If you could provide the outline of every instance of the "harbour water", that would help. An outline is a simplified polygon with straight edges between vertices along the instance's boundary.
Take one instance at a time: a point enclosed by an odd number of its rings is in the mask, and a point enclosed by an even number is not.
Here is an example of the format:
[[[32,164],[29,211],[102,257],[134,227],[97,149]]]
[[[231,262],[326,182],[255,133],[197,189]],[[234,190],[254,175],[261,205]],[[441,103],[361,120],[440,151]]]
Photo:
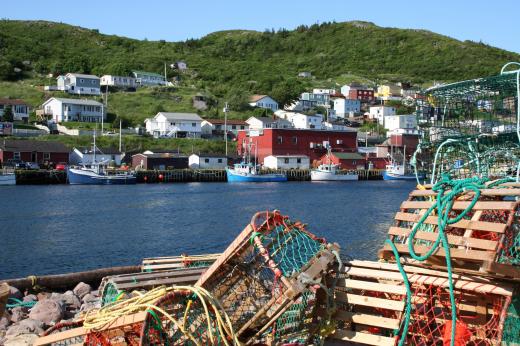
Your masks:
[[[245,226],[256,211],[279,209],[284,214],[308,224],[310,231],[331,241],[338,242],[342,248],[342,254],[360,259],[375,259],[400,204],[414,187],[414,182],[398,181],[367,181],[361,182],[322,182],[239,184],[213,183],[164,184],[124,186],[8,186],[0,188],[0,279],[86,270],[112,266],[139,264],[143,257],[221,252]]]

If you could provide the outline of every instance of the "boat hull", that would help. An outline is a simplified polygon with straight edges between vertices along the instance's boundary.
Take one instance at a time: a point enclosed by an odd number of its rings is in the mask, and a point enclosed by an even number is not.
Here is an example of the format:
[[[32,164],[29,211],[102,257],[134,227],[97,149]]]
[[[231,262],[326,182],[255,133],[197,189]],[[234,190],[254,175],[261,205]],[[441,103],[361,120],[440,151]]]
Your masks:
[[[358,174],[335,174],[331,172],[323,172],[311,170],[311,181],[356,181],[359,179]]]
[[[231,183],[236,182],[283,182],[287,181],[287,176],[283,174],[260,174],[262,175],[254,174],[245,174],[247,173],[242,174],[234,172],[230,169],[226,169],[227,177],[227,181]]]
[[[100,175],[93,172],[79,170],[77,169],[68,169],[67,173],[69,184],[74,185],[115,185],[136,184],[136,177],[132,175]]]
[[[383,180],[415,180],[418,178],[414,175],[416,174],[408,174],[402,175],[404,174],[398,174],[392,173],[385,171],[383,171]],[[419,174],[418,177],[420,179],[424,179],[424,175],[423,174]]]
[[[3,186],[16,185],[16,178],[14,173],[10,174],[0,174],[0,186]]]

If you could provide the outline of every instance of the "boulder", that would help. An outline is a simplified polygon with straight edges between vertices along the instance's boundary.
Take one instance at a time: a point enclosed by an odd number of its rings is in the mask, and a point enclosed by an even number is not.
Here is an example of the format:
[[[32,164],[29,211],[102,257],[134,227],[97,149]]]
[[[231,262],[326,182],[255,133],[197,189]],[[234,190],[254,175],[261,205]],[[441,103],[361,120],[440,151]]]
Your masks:
[[[82,302],[85,303],[91,303],[95,302],[100,301],[100,298],[95,296],[94,295],[89,293],[82,298]]]
[[[36,340],[39,336],[36,334],[23,334],[13,337],[6,337],[4,341],[4,346],[28,346],[33,345]]]
[[[9,296],[7,297],[12,298],[22,300],[24,296],[23,296],[22,292],[19,291],[16,287],[10,286],[9,287]]]
[[[39,300],[37,296],[33,294],[30,294],[24,297],[23,298],[23,302],[31,302]]]
[[[9,338],[15,337],[22,334],[38,334],[43,332],[43,326],[41,322],[30,319],[28,319],[16,324],[9,327],[6,333],[6,337]]]
[[[19,306],[18,307],[12,308],[11,311],[11,316],[10,320],[13,324],[14,323],[18,322],[26,318],[27,314],[27,308]]]
[[[91,285],[81,282],[73,289],[73,293],[79,297],[81,299],[92,291]]]
[[[8,327],[10,323],[10,319],[9,319],[5,316],[1,318],[0,319],[0,331],[3,330],[7,330]]]
[[[31,309],[29,314],[29,318],[34,319],[41,321],[46,325],[50,325],[59,321],[63,318],[64,314],[64,308],[61,303],[51,299],[45,299],[47,300],[40,301]]]

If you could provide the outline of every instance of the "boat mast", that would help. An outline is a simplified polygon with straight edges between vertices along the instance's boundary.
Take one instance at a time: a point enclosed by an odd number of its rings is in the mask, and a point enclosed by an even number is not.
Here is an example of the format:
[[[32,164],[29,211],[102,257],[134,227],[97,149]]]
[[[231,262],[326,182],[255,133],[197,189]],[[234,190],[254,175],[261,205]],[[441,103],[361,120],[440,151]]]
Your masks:
[[[93,164],[97,163],[96,162],[96,129],[94,129],[93,138]]]
[[[403,154],[403,172],[406,172],[406,145],[404,145]]]

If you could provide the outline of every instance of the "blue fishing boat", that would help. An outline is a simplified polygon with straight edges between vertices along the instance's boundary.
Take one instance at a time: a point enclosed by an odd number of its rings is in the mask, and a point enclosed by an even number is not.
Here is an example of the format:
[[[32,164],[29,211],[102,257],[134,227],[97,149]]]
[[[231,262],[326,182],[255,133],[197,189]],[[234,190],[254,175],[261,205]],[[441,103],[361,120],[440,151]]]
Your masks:
[[[287,176],[284,174],[261,174],[259,167],[251,163],[240,163],[234,165],[234,168],[226,168],[227,178],[227,182],[283,182],[287,181]]]

